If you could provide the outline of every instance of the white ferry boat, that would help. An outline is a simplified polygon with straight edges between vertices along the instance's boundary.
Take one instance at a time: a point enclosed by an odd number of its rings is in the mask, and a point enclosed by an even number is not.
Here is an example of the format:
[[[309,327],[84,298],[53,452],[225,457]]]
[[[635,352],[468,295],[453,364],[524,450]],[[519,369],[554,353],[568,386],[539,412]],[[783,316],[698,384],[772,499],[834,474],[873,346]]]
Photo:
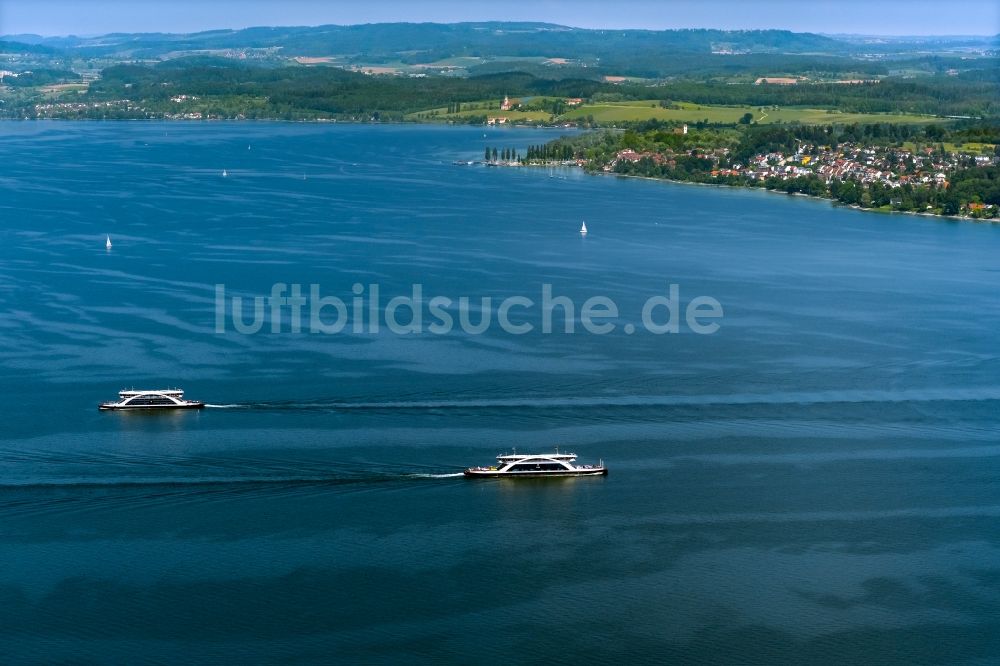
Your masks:
[[[136,409],[151,410],[174,409],[200,409],[205,406],[204,402],[184,399],[182,389],[159,389],[157,390],[123,390],[119,392],[119,401],[102,402],[99,406],[99,410],[132,410]]]
[[[597,465],[575,465],[577,455],[572,453],[557,453],[541,454],[502,454],[497,456],[497,465],[488,467],[475,467],[464,470],[464,475],[468,478],[517,478],[536,477],[589,476],[607,475],[607,469],[601,460]]]

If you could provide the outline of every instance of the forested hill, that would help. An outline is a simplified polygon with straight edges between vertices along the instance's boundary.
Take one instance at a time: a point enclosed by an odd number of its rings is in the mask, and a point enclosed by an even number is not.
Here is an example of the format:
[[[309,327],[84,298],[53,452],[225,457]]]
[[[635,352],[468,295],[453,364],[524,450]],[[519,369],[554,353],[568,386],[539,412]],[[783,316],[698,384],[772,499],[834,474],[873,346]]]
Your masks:
[[[127,98],[140,105],[143,111],[126,114],[120,117],[153,117],[191,107],[211,116],[290,119],[335,118],[401,120],[404,113],[461,101],[502,98],[507,93],[544,96],[588,97],[609,86],[590,80],[568,79],[559,80],[541,79],[520,72],[466,78],[369,76],[336,68],[213,66],[176,67],[176,61],[169,61],[158,66],[120,65],[105,69],[101,78],[93,83],[87,92],[76,99],[84,105]],[[100,106],[82,117],[118,117],[106,107]],[[177,103],[180,95],[186,96],[182,105]]]
[[[154,62],[192,56],[213,56],[271,66],[298,64],[329,66],[410,75],[472,76],[522,70],[542,78],[641,78],[742,77],[751,81],[758,77],[801,77],[807,80],[864,80],[892,75],[915,76],[991,68],[1000,42],[996,37],[956,38],[942,37],[917,43],[896,39],[864,39],[853,36],[835,37],[782,30],[614,30],[584,29],[544,23],[488,22],[484,23],[396,23],[302,27],[260,27],[181,34],[159,33],[114,33],[94,37],[7,35],[7,49],[0,42],[0,52],[25,55],[8,63],[27,69],[42,67],[92,72],[122,62]],[[47,53],[54,62],[28,57]]]
[[[12,53],[43,54],[47,55],[56,53],[56,49],[51,47],[35,43],[28,43],[4,40],[0,39],[0,54]]]
[[[183,34],[149,33],[75,37],[7,36],[0,46],[5,74],[0,75],[0,116],[9,118],[62,117],[198,117],[396,119],[422,112],[425,119],[472,102],[485,123],[490,100],[546,96],[607,102],[690,102],[701,104],[810,107],[835,111],[996,117],[1000,67],[989,37],[950,52],[948,38],[937,38],[931,50],[907,50],[906,42],[890,41],[883,46],[897,51],[873,55],[869,41],[776,30],[595,30],[540,23],[489,22],[448,24],[406,23],[305,27],[262,27]],[[557,110],[537,120],[556,121],[563,112]]]
[[[19,41],[31,41],[55,48],[68,49],[85,56],[129,55],[138,58],[157,57],[174,51],[280,47],[284,55],[325,56],[336,54],[364,54],[368,58],[390,58],[416,62],[426,62],[458,56],[617,58],[628,53],[641,53],[649,50],[709,53],[713,51],[737,52],[836,53],[848,48],[846,43],[816,34],[774,30],[727,31],[704,29],[670,30],[594,30],[539,23],[488,22],[444,24],[428,23],[392,23],[343,26],[331,25],[311,27],[259,27],[236,30],[218,30],[187,34],[143,33],[118,33],[89,38],[75,37],[35,38],[25,35],[16,36]]]
[[[888,79],[873,85],[756,86],[682,81],[656,86],[605,83],[588,79],[546,79],[518,71],[471,77],[434,77],[370,76],[333,67],[261,67],[237,64],[225,58],[194,57],[169,60],[154,66],[126,64],[108,67],[86,92],[70,98],[75,102],[90,103],[129,99],[156,115],[188,109],[219,117],[309,118],[347,115],[399,119],[406,113],[464,102],[502,99],[506,94],[518,97],[551,96],[566,98],[590,98],[596,95],[613,100],[683,100],[707,104],[741,104],[815,107],[854,112],[907,113],[993,117],[1000,115],[997,83],[948,76],[913,80]],[[181,105],[174,101],[181,95],[190,97]]]

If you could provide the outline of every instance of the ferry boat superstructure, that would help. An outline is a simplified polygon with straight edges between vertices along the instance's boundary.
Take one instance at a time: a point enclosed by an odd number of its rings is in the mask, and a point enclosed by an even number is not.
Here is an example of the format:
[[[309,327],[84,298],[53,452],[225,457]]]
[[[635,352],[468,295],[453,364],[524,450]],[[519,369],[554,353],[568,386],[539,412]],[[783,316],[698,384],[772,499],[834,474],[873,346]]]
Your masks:
[[[119,401],[102,402],[99,406],[99,410],[135,410],[139,409],[148,410],[177,409],[200,409],[205,406],[204,402],[184,399],[182,389],[132,390],[119,391]]]
[[[515,478],[577,476],[600,476],[607,475],[607,470],[602,461],[597,465],[576,465],[577,454],[571,453],[557,453],[539,454],[502,454],[497,456],[497,465],[489,467],[475,467],[464,470],[464,476],[472,478]]]

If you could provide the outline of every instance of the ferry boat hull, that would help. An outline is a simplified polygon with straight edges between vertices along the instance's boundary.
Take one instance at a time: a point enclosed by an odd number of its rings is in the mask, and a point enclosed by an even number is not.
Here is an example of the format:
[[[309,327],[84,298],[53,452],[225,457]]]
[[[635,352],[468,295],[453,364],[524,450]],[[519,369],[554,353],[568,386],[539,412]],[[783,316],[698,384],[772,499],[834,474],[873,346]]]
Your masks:
[[[471,468],[462,472],[466,478],[539,478],[585,476],[607,476],[607,468],[585,468],[573,470],[533,471],[521,471],[517,472],[486,469],[482,470]]]
[[[607,470],[602,461],[597,465],[574,465],[577,455],[572,453],[559,453],[558,448],[554,454],[502,454],[497,457],[497,464],[493,466],[468,468],[463,473],[466,478],[538,478],[588,476],[607,476]]]
[[[99,404],[98,409],[104,411],[150,411],[167,410],[190,409],[204,409],[205,403],[197,401],[186,401],[185,404],[157,405],[123,405],[113,402]]]

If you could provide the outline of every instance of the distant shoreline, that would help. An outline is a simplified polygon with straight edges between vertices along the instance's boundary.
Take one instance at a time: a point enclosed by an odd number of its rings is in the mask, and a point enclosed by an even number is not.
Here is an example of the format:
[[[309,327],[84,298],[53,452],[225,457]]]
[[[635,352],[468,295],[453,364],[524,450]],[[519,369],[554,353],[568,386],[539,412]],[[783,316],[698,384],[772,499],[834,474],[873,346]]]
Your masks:
[[[854,204],[848,205],[840,204],[834,199],[812,195],[800,192],[791,193],[759,187],[752,187],[744,185],[732,185],[724,183],[707,183],[629,174],[622,174],[611,172],[585,172],[587,175],[610,176],[686,185],[713,187],[752,191],[760,191],[778,195],[804,197],[813,200],[830,202],[834,207],[847,208],[864,212],[886,214],[899,214],[934,218],[940,220],[946,220],[995,224],[1000,223],[1000,218],[988,219],[975,218],[967,216],[911,211],[884,210],[877,208],[867,208]]]
[[[319,124],[372,125],[409,125],[433,127],[485,127],[480,124],[418,120],[382,120],[376,121],[366,120],[330,119],[302,118],[298,119],[276,118],[212,118],[208,119],[178,118],[76,118],[54,117],[26,118],[22,117],[0,117],[0,122],[55,122],[85,122],[90,123],[123,122],[203,123],[253,123],[266,122],[296,124]],[[574,126],[534,124],[510,124],[496,128],[501,130],[516,129],[555,129],[567,131],[581,131],[588,129]],[[611,131],[617,128],[598,128]]]
[[[927,217],[943,220],[996,224],[1000,222],[1000,218],[985,219],[959,215],[947,215],[935,213],[912,211],[886,210],[879,208],[866,208],[856,204],[843,204],[832,198],[812,195],[802,192],[788,192],[760,187],[754,187],[747,185],[733,185],[725,183],[718,183],[689,181],[633,174],[623,174],[614,172],[596,171],[587,171],[578,166],[563,165],[525,164],[510,165],[506,164],[489,164],[479,161],[478,163],[488,166],[514,168],[540,168],[579,169],[587,176],[601,176],[643,180],[655,182],[661,182],[691,186],[701,186],[723,188],[728,188],[736,190],[759,191],[777,195],[805,197],[812,200],[829,202],[835,207],[852,209],[864,212],[887,214],[900,214]]]
[[[723,187],[737,190],[756,191],[795,197],[803,197],[817,201],[826,201],[838,208],[848,208],[868,213],[881,213],[887,215],[912,215],[920,217],[929,217],[941,220],[953,220],[959,222],[970,222],[996,224],[1000,223],[1000,219],[981,219],[964,215],[943,215],[939,213],[925,213],[909,210],[883,210],[879,208],[865,208],[856,204],[846,205],[828,197],[819,197],[803,192],[782,192],[778,190],[770,190],[765,187],[752,187],[745,185],[730,185],[726,183],[701,183],[689,180],[678,180],[674,178],[657,178],[653,176],[640,176],[635,174],[619,173],[604,171],[587,171],[582,172],[589,176],[613,176],[619,178],[632,178],[660,183],[671,183],[677,185],[695,185],[705,187]],[[580,169],[580,167],[566,166],[559,165],[551,168],[564,169]],[[527,165],[529,169],[533,165]]]

